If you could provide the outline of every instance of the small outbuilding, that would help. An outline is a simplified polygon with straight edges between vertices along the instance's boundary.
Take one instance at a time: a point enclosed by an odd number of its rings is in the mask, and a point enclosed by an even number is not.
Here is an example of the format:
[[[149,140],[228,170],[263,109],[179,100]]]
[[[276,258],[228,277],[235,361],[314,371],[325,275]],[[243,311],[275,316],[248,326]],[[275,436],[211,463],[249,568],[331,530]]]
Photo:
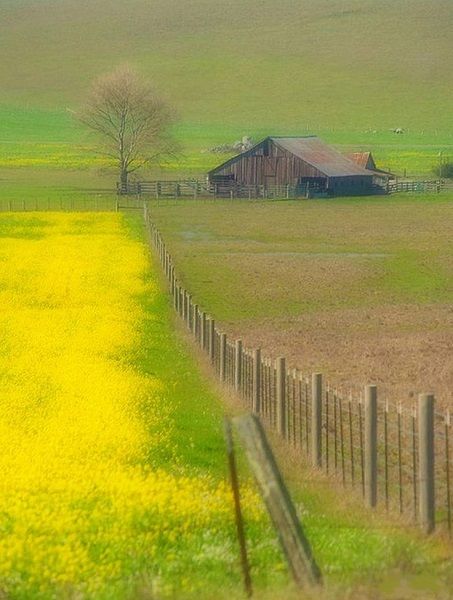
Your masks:
[[[362,195],[372,194],[376,191],[373,182],[374,173],[351,158],[342,154],[315,136],[304,137],[268,137],[261,141],[250,149],[226,161],[208,173],[208,180],[211,185],[234,188],[260,186],[270,190],[290,186],[294,195],[307,195],[316,194],[329,196]]]

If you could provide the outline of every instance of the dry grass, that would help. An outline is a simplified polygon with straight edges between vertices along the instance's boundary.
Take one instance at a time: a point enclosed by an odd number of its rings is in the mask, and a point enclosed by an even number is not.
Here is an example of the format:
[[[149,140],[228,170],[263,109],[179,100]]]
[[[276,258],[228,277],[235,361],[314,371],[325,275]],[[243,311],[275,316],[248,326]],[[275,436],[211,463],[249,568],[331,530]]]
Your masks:
[[[297,366],[308,372],[319,370],[329,374],[329,379],[342,389],[361,388],[368,383],[377,383],[382,395],[390,400],[410,401],[419,393],[435,390],[439,405],[453,406],[453,370],[451,360],[453,353],[453,307],[448,305],[404,305],[399,306],[382,306],[370,309],[342,309],[298,316],[294,318],[275,320],[270,319],[260,323],[235,324],[228,328],[231,335],[242,338],[249,347],[262,347],[270,357],[286,356],[291,366]]]

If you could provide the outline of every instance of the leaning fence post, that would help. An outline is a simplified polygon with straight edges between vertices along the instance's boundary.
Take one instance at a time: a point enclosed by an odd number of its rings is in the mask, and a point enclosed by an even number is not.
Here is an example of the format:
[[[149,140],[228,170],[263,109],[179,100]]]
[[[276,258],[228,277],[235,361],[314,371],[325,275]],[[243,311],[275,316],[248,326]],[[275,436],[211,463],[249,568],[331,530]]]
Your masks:
[[[219,375],[220,381],[224,382],[226,378],[226,363],[227,337],[225,333],[220,334],[220,362]]]
[[[253,410],[256,414],[260,414],[261,408],[261,349],[255,349],[253,359]]]
[[[310,544],[284,482],[260,420],[256,415],[247,415],[242,417],[237,417],[233,419],[239,437],[244,447],[245,453],[274,526],[278,533],[279,540],[288,563],[289,568],[295,583],[299,587],[307,587],[322,584],[322,575],[314,557]]]
[[[419,396],[419,498],[420,522],[425,533],[431,533],[435,527],[435,500],[434,459],[434,395],[430,394],[423,394]]]
[[[312,421],[311,425],[312,433],[312,463],[314,467],[322,467],[322,373],[312,373]]]
[[[236,340],[235,347],[235,359],[234,364],[235,368],[234,373],[234,383],[236,392],[239,392],[241,388],[242,378],[242,340]]]
[[[377,503],[377,387],[374,385],[367,385],[365,388],[365,495],[367,503],[371,507],[375,507]]]
[[[276,384],[277,406],[277,431],[281,436],[286,437],[287,431],[286,402],[286,359],[283,357],[278,357],[276,364]]]
[[[244,525],[241,507],[240,498],[239,482],[236,464],[232,431],[230,421],[225,417],[224,424],[224,430],[230,475],[234,501],[236,526],[239,544],[240,546],[241,564],[243,572],[245,590],[247,597],[252,597],[253,593],[250,572],[250,567],[248,559],[246,542]]]

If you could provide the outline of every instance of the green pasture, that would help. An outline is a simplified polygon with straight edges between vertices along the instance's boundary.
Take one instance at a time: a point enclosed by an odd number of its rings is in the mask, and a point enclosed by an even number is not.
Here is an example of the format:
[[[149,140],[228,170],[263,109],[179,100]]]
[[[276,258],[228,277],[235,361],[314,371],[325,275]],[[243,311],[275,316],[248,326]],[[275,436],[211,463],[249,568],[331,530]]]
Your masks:
[[[430,131],[451,129],[450,93],[452,66],[445,58],[449,55],[452,13],[446,0],[415,0],[409,5],[403,0],[375,2],[370,0],[332,0],[328,2],[283,0],[279,3],[232,0],[226,5],[220,0],[205,0],[174,2],[134,0],[126,5],[118,0],[98,0],[83,6],[73,0],[24,0],[17,2],[1,0],[0,36],[2,93],[4,105],[66,110],[78,104],[93,77],[126,60],[138,65],[180,111],[184,122],[226,123],[231,126],[310,128],[317,124],[344,129],[385,129],[395,127]]]
[[[395,1],[351,0],[262,2],[233,0],[226,5],[220,0],[171,2],[138,0],[125,4],[115,0],[97,0],[81,7],[75,0],[0,0],[0,36],[2,97],[0,103],[0,170],[19,168],[19,179],[30,169],[80,170],[83,174],[109,168],[109,161],[93,153],[93,141],[73,122],[73,112],[82,103],[93,78],[127,61],[140,69],[175,108],[180,119],[173,133],[180,143],[180,154],[142,176],[165,177],[199,176],[228,156],[207,153],[205,149],[249,135],[256,139],[268,135],[298,135],[315,134],[345,150],[372,149],[380,165],[402,175],[429,175],[442,150],[446,159],[453,154],[453,121],[450,92],[453,80],[452,62],[447,60],[451,46],[452,13],[450,3],[444,0]],[[405,133],[398,136],[389,130],[403,126]]]
[[[315,135],[332,144],[341,152],[372,150],[378,166],[400,175],[434,177],[432,170],[439,162],[439,152],[443,152],[443,161],[453,157],[453,135],[446,132],[407,132],[401,136],[389,131],[361,131],[352,129],[330,128],[323,125],[294,127],[271,125],[265,127],[237,126],[213,123],[194,123],[182,122],[175,125],[173,134],[178,146],[175,156],[164,158],[150,169],[141,173],[139,177],[174,179],[189,177],[203,178],[206,172],[229,158],[232,154],[212,153],[207,150],[224,143],[231,143],[247,134],[257,141],[270,134]],[[0,120],[4,125],[0,141],[0,180],[3,173],[15,169],[18,183],[32,171],[79,171],[81,180],[88,177],[109,178],[109,185],[113,187],[116,177],[115,161],[97,154],[95,140],[82,130],[70,113],[59,111],[8,109],[0,108]]]
[[[200,304],[207,307],[217,319],[232,322],[251,319],[286,318],[308,312],[398,304],[447,303],[451,301],[453,214],[452,193],[439,194],[403,194],[387,197],[338,198],[333,200],[266,201],[152,202],[152,215],[168,244],[184,283]]]

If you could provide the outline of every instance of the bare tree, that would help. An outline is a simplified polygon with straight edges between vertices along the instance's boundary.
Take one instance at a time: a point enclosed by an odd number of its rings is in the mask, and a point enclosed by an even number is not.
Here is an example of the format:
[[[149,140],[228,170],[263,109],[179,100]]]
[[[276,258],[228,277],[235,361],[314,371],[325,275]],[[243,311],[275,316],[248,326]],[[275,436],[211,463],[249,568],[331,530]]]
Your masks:
[[[121,185],[126,186],[130,174],[145,166],[173,153],[175,149],[175,144],[169,132],[174,116],[172,110],[156,93],[152,86],[132,68],[128,66],[122,66],[111,73],[103,76],[94,82],[89,96],[85,105],[76,115],[79,120],[96,134],[99,140],[99,153],[115,160],[118,165]]]

